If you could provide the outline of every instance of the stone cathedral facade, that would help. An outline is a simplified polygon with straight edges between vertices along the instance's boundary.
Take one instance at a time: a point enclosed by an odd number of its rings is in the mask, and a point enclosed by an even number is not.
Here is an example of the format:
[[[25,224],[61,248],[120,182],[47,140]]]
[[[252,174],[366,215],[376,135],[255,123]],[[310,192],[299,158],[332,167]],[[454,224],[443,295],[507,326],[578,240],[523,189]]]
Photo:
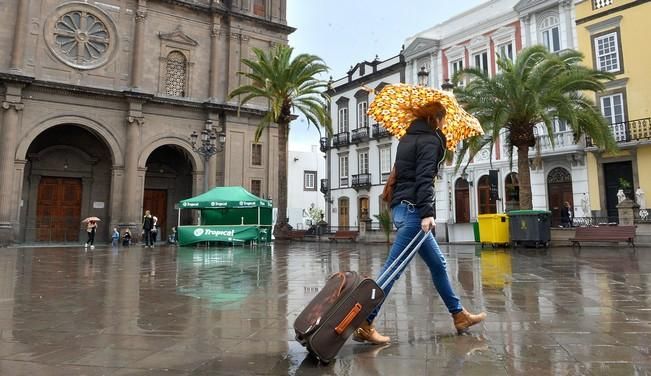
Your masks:
[[[87,216],[101,217],[97,240],[107,240],[113,227],[130,227],[138,233],[144,209],[158,216],[162,237],[178,222],[175,205],[179,200],[203,192],[205,178],[207,186],[240,185],[261,196],[276,197],[275,152],[277,133],[271,128],[256,145],[253,140],[255,129],[265,109],[265,103],[255,103],[237,112],[237,100],[228,100],[228,93],[245,82],[237,73],[246,69],[240,59],[253,56],[252,48],[268,49],[275,44],[287,43],[287,35],[294,31],[286,22],[286,0],[111,0],[89,1],[33,0],[0,0],[0,131],[0,239],[1,243],[24,242],[82,242],[85,235],[80,221]],[[227,134],[224,150],[207,161],[194,152],[189,137],[193,131],[200,133],[206,126]],[[185,215],[180,221],[191,221]]]

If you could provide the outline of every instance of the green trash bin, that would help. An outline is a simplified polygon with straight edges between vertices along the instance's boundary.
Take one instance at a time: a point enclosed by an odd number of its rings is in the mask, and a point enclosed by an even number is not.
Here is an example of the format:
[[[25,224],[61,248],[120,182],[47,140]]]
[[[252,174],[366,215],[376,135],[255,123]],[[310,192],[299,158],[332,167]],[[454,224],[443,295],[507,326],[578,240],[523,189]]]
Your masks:
[[[551,212],[542,210],[515,210],[509,212],[510,222],[510,230],[511,242],[514,247],[521,245],[538,247],[539,246],[548,247],[551,239]]]
[[[480,236],[479,227],[479,223],[477,222],[473,222],[472,225],[473,225],[474,241],[478,243],[480,242]]]

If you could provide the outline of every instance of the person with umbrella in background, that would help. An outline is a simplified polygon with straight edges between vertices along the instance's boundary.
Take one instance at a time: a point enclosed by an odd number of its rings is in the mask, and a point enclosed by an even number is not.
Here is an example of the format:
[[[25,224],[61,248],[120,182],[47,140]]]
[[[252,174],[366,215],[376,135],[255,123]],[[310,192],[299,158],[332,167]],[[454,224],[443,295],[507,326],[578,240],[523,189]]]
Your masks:
[[[383,198],[391,207],[393,223],[397,229],[396,238],[380,274],[399,256],[410,241],[422,230],[427,238],[417,252],[429,268],[434,285],[452,317],[454,326],[459,334],[485,319],[485,313],[471,314],[462,305],[453,288],[447,272],[446,260],[431,232],[434,228],[434,179],[445,156],[446,149],[455,150],[457,143],[465,138],[482,135],[483,131],[477,119],[466,112],[450,93],[426,87],[400,84],[386,86],[377,94],[368,111],[387,131],[399,139],[395,163]],[[378,306],[354,334],[353,339],[359,342],[368,342],[379,345],[388,343],[390,338],[382,335],[374,328],[373,321],[380,310]],[[393,284],[399,278],[399,274],[385,288],[385,298],[389,293]]]
[[[85,219],[82,222],[86,223],[86,231],[88,236],[88,240],[85,244],[85,248],[88,248],[90,246],[91,249],[94,249],[94,242],[97,226],[97,222],[101,220],[97,217],[89,217]]]

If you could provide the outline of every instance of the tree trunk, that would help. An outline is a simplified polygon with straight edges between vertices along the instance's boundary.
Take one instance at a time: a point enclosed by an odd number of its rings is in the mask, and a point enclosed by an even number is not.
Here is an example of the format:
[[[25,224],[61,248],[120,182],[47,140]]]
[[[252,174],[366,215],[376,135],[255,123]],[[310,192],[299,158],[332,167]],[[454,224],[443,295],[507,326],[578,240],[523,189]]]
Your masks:
[[[519,206],[521,210],[528,210],[532,209],[532,200],[531,181],[529,161],[528,155],[529,149],[529,145],[525,146],[517,146],[518,164],[519,193]]]
[[[287,238],[287,231],[289,231],[287,213],[287,197],[288,193],[287,188],[287,181],[288,175],[287,166],[288,144],[288,136],[289,126],[285,123],[278,123],[278,188],[277,192],[278,196],[276,199],[277,205],[277,216],[276,225],[274,231],[274,236],[279,239]]]

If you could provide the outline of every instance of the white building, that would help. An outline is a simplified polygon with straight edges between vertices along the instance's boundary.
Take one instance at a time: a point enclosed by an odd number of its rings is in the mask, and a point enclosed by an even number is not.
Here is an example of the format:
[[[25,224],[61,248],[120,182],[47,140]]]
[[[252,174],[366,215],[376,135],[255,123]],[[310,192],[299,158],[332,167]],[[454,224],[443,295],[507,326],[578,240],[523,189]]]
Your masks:
[[[524,45],[543,44],[553,51],[576,47],[576,34],[573,28],[573,4],[565,1],[492,0],[477,6],[406,40],[404,54],[407,67],[407,83],[419,83],[419,75],[425,78],[427,85],[442,88],[455,72],[464,68],[473,67],[485,70],[490,76],[497,73],[496,57],[500,55],[514,59]],[[452,164],[445,166],[436,183],[436,205],[437,235],[438,239],[456,241],[473,240],[471,222],[477,221],[477,214],[504,212],[518,207],[519,193],[516,155],[511,163],[506,144],[502,138],[496,142],[492,150],[482,150],[469,165],[463,178]],[[580,195],[587,190],[587,175],[583,155],[583,143],[576,144],[572,133],[566,125],[558,123],[554,134],[555,148],[551,146],[550,138],[543,128],[539,129],[539,150],[530,150],[532,188],[534,209],[547,209],[559,216],[561,203],[565,201],[580,203]],[[498,199],[491,199],[491,187],[497,187]]]
[[[378,222],[374,216],[382,210],[383,204],[380,196],[394,161],[397,141],[367,115],[368,106],[374,98],[374,94],[367,89],[378,91],[387,84],[405,82],[405,65],[402,54],[383,61],[378,60],[361,62],[350,69],[345,77],[332,82],[328,93],[331,97],[331,115],[334,134],[332,138],[326,141],[328,172],[328,179],[322,182],[322,190],[327,198],[327,211],[326,220],[332,227],[357,227],[370,221]]]
[[[296,229],[307,229],[310,225],[309,209],[313,207],[320,209],[325,213],[325,202],[323,194],[319,190],[319,179],[325,178],[325,161],[324,154],[320,151],[318,146],[313,145],[310,152],[294,151],[289,151],[288,156],[288,205],[287,212],[289,220],[289,224]]]

